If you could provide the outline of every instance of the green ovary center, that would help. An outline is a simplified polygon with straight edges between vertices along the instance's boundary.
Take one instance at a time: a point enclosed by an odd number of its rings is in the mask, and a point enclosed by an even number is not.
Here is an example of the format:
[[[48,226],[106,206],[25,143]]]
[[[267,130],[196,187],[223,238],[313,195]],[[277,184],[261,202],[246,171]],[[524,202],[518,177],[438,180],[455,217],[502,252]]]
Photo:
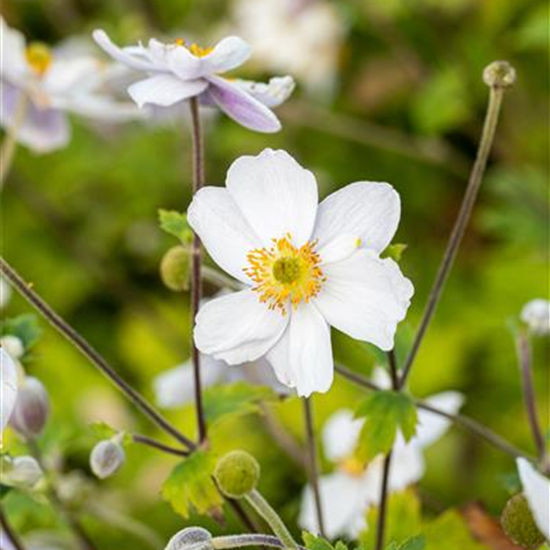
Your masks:
[[[276,260],[273,265],[273,275],[276,280],[284,284],[290,284],[295,282],[300,279],[303,271],[303,267],[299,258],[291,257],[283,257]]]

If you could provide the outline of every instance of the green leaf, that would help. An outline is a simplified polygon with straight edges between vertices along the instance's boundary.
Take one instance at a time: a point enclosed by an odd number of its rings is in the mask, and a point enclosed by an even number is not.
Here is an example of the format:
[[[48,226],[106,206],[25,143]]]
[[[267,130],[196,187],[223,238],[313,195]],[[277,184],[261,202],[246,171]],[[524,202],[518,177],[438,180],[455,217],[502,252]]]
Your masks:
[[[305,546],[308,550],[348,550],[347,545],[341,541],[337,541],[334,547],[329,541],[328,541],[320,536],[317,536],[305,531],[302,534],[302,538],[304,542]]]
[[[175,512],[187,520],[193,510],[200,514],[209,514],[218,510],[222,504],[222,498],[212,478],[215,462],[209,453],[202,451],[196,451],[175,467],[163,485],[162,490],[162,496],[172,507]]]
[[[449,510],[424,527],[424,532],[426,543],[425,550],[488,550],[485,546],[480,544],[474,540],[463,520],[460,514],[455,510]]]
[[[7,319],[2,322],[1,331],[1,335],[12,335],[18,337],[23,344],[26,353],[38,341],[42,333],[37,316],[33,314],[23,314],[16,317]]]
[[[186,214],[171,210],[171,211],[160,209],[159,212],[159,221],[161,229],[180,240],[181,243],[188,244],[192,241],[192,231],[188,224]]]
[[[396,548],[399,550],[424,550],[426,543],[424,535],[418,535],[408,539]]]
[[[114,428],[102,421],[90,423],[90,427],[93,433],[94,437],[98,440],[103,440],[110,439],[122,433],[122,438],[120,442],[125,447],[133,443],[133,439],[131,434],[126,432],[121,431]]]
[[[241,381],[232,384],[228,384],[220,386],[214,386],[205,390],[204,395],[204,410],[207,422],[211,427],[225,418],[229,416],[238,416],[255,413],[259,412],[259,403],[263,401],[276,399],[276,395],[272,389],[267,387],[254,385]]]
[[[408,245],[403,243],[397,243],[388,246],[382,254],[382,258],[390,258],[397,262],[401,260],[402,256],[406,249],[407,249]]]
[[[391,448],[399,429],[407,442],[415,434],[417,417],[416,409],[412,400],[409,396],[401,392],[391,391],[378,391],[371,394],[360,404],[356,412],[356,417],[365,417],[365,423],[360,434],[357,452],[359,459],[369,460],[381,453],[386,454]]]

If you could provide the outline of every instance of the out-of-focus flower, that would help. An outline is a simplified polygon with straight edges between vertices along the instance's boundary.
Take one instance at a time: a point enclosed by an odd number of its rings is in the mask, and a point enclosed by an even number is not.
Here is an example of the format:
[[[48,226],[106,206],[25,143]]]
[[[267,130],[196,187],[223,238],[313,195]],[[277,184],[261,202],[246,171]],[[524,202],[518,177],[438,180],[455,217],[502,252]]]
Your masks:
[[[32,489],[43,477],[43,472],[36,459],[30,456],[19,456],[12,458],[7,456],[2,458],[2,483],[8,486],[28,489]]]
[[[255,56],[264,69],[290,73],[310,91],[318,93],[329,92],[333,89],[337,76],[339,56],[346,30],[346,25],[335,4],[322,0],[238,0],[234,5],[234,18],[238,31],[251,45],[254,50]]]
[[[19,388],[17,398],[10,421],[11,425],[18,434],[28,439],[32,439],[41,435],[49,416],[50,406],[49,397],[47,391],[42,383],[37,378],[26,376]]]
[[[226,188],[205,187],[196,194],[188,211],[188,222],[200,237],[210,255],[221,268],[246,285],[244,290],[214,299],[202,306],[196,318],[195,342],[202,352],[233,365],[254,361],[263,356],[271,363],[280,382],[306,397],[314,391],[325,392],[330,388],[333,378],[333,363],[330,333],[330,325],[357,339],[370,342],[385,350],[391,349],[397,324],[404,318],[414,289],[393,260],[378,257],[394,236],[400,216],[400,197],[388,183],[356,182],[336,192],[319,204],[316,180],[312,173],[304,169],[286,152],[267,149],[256,157],[242,157],[233,163],[227,175]]]
[[[381,481],[383,473],[383,456],[376,457],[367,464],[360,462],[354,454],[363,420],[354,419],[352,411],[344,409],[337,412],[326,422],[323,433],[323,445],[327,459],[336,464],[335,472],[319,477],[319,487],[325,520],[325,529],[328,537],[347,536],[355,537],[365,526],[366,511],[371,506],[377,506],[379,502]],[[424,449],[438,440],[445,432],[449,425],[449,420],[426,411],[420,410],[418,414],[417,434],[407,443],[399,433],[394,446],[388,488],[389,492],[398,492],[419,481],[424,474],[425,468]],[[304,490],[299,522],[302,527],[314,532],[318,531],[314,497],[311,487],[307,486]],[[463,397],[460,393],[449,391],[429,397],[426,402],[452,415],[458,411],[463,402]],[[384,369],[377,369],[376,377],[378,382],[388,379]]]
[[[16,364],[6,350],[0,346],[0,433],[3,431],[9,421],[16,403],[18,387],[17,381],[18,379]]]
[[[164,550],[209,550],[213,549],[212,540],[212,536],[206,529],[199,527],[188,527],[176,533],[171,539]]]
[[[7,306],[11,298],[12,292],[11,287],[6,281],[3,277],[0,277],[0,310]]]
[[[550,541],[550,480],[537,471],[528,461],[522,458],[517,458],[517,466],[524,493],[536,523],[541,532],[548,541]]]
[[[288,97],[292,90],[287,80],[283,91],[274,84],[268,84],[261,94],[254,94],[250,89],[251,85],[221,77],[220,74],[239,67],[250,57],[251,49],[241,38],[235,36],[227,37],[211,48],[202,48],[196,44],[189,44],[180,39],[168,44],[163,43],[155,39],[150,39],[147,46],[140,44],[133,46],[121,48],[115,45],[103,30],[96,30],[93,35],[97,43],[112,57],[131,68],[146,73],[148,78],[129,85],[128,92],[138,106],[153,105],[164,107],[174,106],[193,97],[198,97],[201,104],[218,107],[226,114],[245,127],[262,132],[275,132],[281,128],[280,122],[267,105],[274,106],[274,93],[265,93],[277,87],[278,99]]]
[[[141,116],[140,112],[131,104],[117,102],[101,90],[109,74],[110,66],[91,56],[72,56],[66,51],[58,54],[43,43],[31,43],[27,45],[22,34],[9,26],[0,18],[1,49],[3,53],[0,68],[1,126],[15,132],[18,141],[37,153],[45,153],[64,147],[70,139],[70,128],[65,113],[72,113],[95,120],[117,122]]]
[[[550,334],[550,301],[543,299],[534,299],[523,306],[520,317],[523,322],[526,323],[529,329],[533,334],[540,335],[545,335]]]
[[[18,360],[23,356],[25,351],[23,343],[19,337],[12,335],[5,335],[0,338],[0,346],[6,350],[12,358]]]
[[[93,473],[100,479],[104,479],[113,475],[123,466],[126,458],[125,452],[118,437],[107,440],[103,440],[96,444],[91,453],[90,458],[90,466]]]

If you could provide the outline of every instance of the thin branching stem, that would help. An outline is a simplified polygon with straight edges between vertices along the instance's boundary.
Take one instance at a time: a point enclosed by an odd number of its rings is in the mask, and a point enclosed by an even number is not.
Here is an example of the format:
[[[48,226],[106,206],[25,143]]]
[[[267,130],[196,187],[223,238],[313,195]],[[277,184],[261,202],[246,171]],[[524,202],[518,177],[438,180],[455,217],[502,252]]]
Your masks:
[[[168,454],[181,457],[186,457],[191,453],[187,450],[177,448],[163,443],[155,439],[145,435],[135,433],[131,434],[132,440],[136,443],[148,446],[156,449]]]
[[[319,484],[319,472],[317,451],[317,447],[313,417],[313,412],[312,403],[310,398],[304,398],[303,403],[306,432],[307,456],[308,454],[307,470],[309,479],[313,492],[318,529],[321,535],[325,537],[325,532],[323,510],[322,499]]]
[[[149,418],[160,428],[173,437],[190,450],[195,449],[195,444],[173,426],[157,411],[147,401],[143,396],[129,385],[107,362],[91,345],[87,340],[70,325],[34,291],[31,284],[26,283],[24,279],[8,264],[4,258],[0,257],[0,272],[27,301],[30,305],[48,321],[52,326],[70,342],[99,370]]]
[[[256,534],[240,534],[238,535],[234,535],[215,537],[211,540],[212,547],[216,550],[223,550],[251,546],[259,546],[281,548],[286,548],[286,545],[277,537],[272,535]],[[296,546],[300,550],[305,550],[303,546]]]
[[[406,384],[412,366],[442,294],[443,289],[451,269],[473,210],[486,167],[489,154],[491,150],[500,113],[504,91],[503,87],[491,86],[490,91],[486,116],[477,154],[459,212],[436,276],[417,332],[410,351],[404,364],[400,384],[400,388]]]
[[[2,532],[7,536],[9,542],[11,542],[13,546],[16,550],[27,550],[20,538],[18,534],[11,525],[4,510],[1,501],[0,503],[0,524],[2,528]]]
[[[194,96],[190,101],[190,106],[192,122],[193,154],[193,196],[197,193],[204,184],[204,148],[201,127],[198,100]],[[202,261],[201,244],[199,236],[194,232],[191,253],[192,260],[191,273],[191,307],[193,322],[193,326],[199,309],[202,292],[201,265]],[[200,365],[200,353],[192,337],[192,359],[195,387],[195,402],[199,443],[205,441],[207,437],[207,429],[203,405]]]

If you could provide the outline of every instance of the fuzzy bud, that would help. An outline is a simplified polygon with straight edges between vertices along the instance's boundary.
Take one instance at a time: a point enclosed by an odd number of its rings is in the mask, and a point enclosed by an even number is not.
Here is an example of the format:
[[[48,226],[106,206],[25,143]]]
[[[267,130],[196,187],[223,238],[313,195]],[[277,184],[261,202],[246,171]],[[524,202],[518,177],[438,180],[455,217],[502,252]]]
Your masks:
[[[18,434],[28,439],[33,439],[41,435],[49,416],[50,406],[48,394],[42,383],[37,379],[33,377],[26,377],[19,389],[14,409],[10,420],[10,424]]]
[[[2,483],[8,486],[29,489],[33,488],[43,477],[43,472],[37,461],[32,456],[19,456],[14,458],[4,457],[2,461]]]
[[[516,72],[513,66],[508,61],[495,61],[486,67],[483,73],[483,80],[489,87],[496,88],[509,88],[516,82]]]
[[[190,260],[189,253],[181,246],[174,246],[167,251],[161,261],[160,268],[160,272],[162,280],[166,287],[174,291],[184,291],[189,289],[189,282]]]
[[[241,498],[256,488],[260,475],[260,467],[257,461],[253,456],[246,452],[241,450],[230,451],[218,461],[214,472],[214,476],[223,494],[231,498]]]
[[[545,539],[536,524],[526,499],[523,494],[517,494],[508,500],[501,517],[501,524],[507,536],[516,544],[526,549],[532,549],[537,548],[544,543]]]
[[[164,550],[185,550],[189,549],[196,550],[209,550],[213,549],[212,542],[212,535],[206,530],[199,527],[190,527],[182,530],[172,537]]]
[[[110,477],[120,469],[124,463],[126,458],[124,449],[115,436],[113,439],[100,441],[93,449],[90,456],[90,464],[92,471],[98,478],[103,479]]]
[[[0,338],[0,346],[4,348],[13,359],[19,359],[23,356],[25,351],[23,343],[19,337],[12,335],[6,335]]]

